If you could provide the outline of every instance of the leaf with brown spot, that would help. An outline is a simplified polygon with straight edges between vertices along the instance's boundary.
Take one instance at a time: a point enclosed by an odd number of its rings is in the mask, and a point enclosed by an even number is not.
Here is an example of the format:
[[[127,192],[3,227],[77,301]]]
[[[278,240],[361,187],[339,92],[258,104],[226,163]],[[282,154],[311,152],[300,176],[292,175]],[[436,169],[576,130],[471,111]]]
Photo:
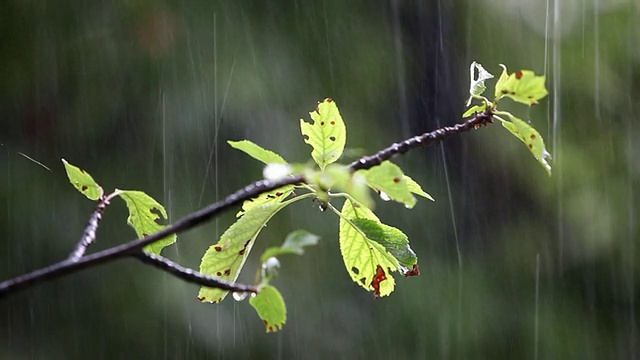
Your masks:
[[[67,176],[71,184],[81,193],[91,200],[98,200],[103,194],[103,190],[100,185],[96,183],[94,179],[85,171],[69,163],[65,159],[61,159],[64,165]]]

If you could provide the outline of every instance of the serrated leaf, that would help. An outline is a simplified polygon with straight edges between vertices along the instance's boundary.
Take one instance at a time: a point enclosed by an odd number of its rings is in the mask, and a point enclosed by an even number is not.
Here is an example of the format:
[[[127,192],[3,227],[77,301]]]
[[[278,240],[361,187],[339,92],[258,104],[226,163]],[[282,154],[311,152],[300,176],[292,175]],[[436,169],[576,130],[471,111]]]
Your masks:
[[[254,244],[255,240],[268,221],[280,210],[290,203],[291,202],[263,204],[248,211],[225,231],[217,243],[209,248],[203,256],[200,266],[200,273],[218,277],[231,282],[235,282]],[[200,301],[218,303],[226,297],[229,291],[213,288],[201,287],[198,297]]]
[[[292,193],[294,189],[294,185],[288,185],[269,192],[263,193],[257,197],[243,202],[242,208],[236,215],[236,217],[240,217],[250,210],[259,206],[266,204],[274,204],[279,203],[287,199],[288,196]]]
[[[545,84],[545,76],[536,76],[534,72],[530,70],[521,70],[511,74],[508,74],[506,66],[502,64],[499,65],[504,69],[495,87],[495,99],[498,100],[504,97],[508,97],[517,102],[532,106],[538,104],[538,100],[544,98],[548,93]]]
[[[142,191],[124,190],[115,190],[126,203],[129,213],[127,222],[135,231],[139,238],[145,237],[161,230],[167,226],[160,224],[157,221],[166,221],[167,217],[167,213],[164,207],[153,198]],[[159,254],[163,248],[174,243],[177,238],[175,234],[173,234],[149,245],[144,248],[144,251]]]
[[[279,247],[271,247],[265,250],[260,259],[261,263],[265,263],[269,258],[285,254],[292,254],[303,255],[304,251],[303,247],[316,245],[320,237],[303,230],[298,230],[290,233],[286,238],[283,244]]]
[[[300,121],[301,131],[305,142],[313,147],[312,157],[321,169],[338,160],[343,153],[346,140],[346,128],[337,106],[335,102],[331,99],[327,98],[323,102],[319,103],[317,109],[310,113],[313,123],[308,123],[301,119]]]
[[[282,329],[286,322],[286,306],[283,298],[279,291],[275,287],[268,285],[261,289],[258,295],[250,299],[251,306],[255,309],[259,316],[263,321],[266,327],[266,332],[274,332]]]
[[[495,77],[484,69],[482,65],[474,61],[470,66],[470,91],[469,89],[470,97],[467,102],[467,106],[469,106],[473,97],[482,95],[486,89],[485,82],[486,80]],[[475,74],[477,70],[478,75],[476,78]]]
[[[242,151],[253,158],[262,162],[266,164],[287,164],[286,160],[278,154],[270,150],[265,149],[254,143],[248,140],[242,140],[240,141],[227,141],[228,144],[234,148]]]
[[[374,297],[387,296],[394,290],[395,280],[390,273],[399,270],[399,264],[397,259],[384,248],[381,244],[366,237],[362,231],[348,219],[356,218],[359,213],[368,218],[372,213],[363,209],[362,205],[358,208],[354,208],[350,201],[345,201],[341,214],[339,235],[341,252],[345,266],[352,280],[368,291],[374,291]],[[377,219],[374,214],[373,218]]]
[[[87,172],[69,163],[65,159],[61,159],[63,163],[69,180],[72,185],[81,193],[91,200],[98,200],[103,194],[103,190]]]
[[[409,274],[417,268],[417,257],[415,253],[409,245],[408,237],[400,230],[396,228],[370,219],[362,218],[354,218],[350,220],[365,234],[367,238],[372,240],[383,246],[387,251],[395,257],[400,265],[400,270],[403,275]]]
[[[411,193],[421,196],[432,201],[435,201],[433,197],[424,191],[418,183],[407,175],[404,175],[404,178]]]
[[[481,113],[485,111],[486,109],[487,104],[484,102],[481,103],[483,104],[475,105],[473,106],[463,113],[462,117],[464,118],[468,117],[477,113]]]
[[[411,208],[416,204],[416,200],[408,186],[408,183],[404,174],[400,168],[389,161],[385,161],[378,165],[366,170],[359,170],[357,173],[363,174],[366,182],[370,187],[379,192],[384,192],[390,199],[404,204],[407,208]]]
[[[537,130],[524,121],[506,112],[500,112],[500,115],[507,115],[511,121],[510,122],[502,119],[497,118],[501,121],[503,126],[513,135],[523,142],[542,166],[543,166],[550,176],[551,174],[551,167],[547,160],[551,158],[550,154],[547,151],[542,137]]]

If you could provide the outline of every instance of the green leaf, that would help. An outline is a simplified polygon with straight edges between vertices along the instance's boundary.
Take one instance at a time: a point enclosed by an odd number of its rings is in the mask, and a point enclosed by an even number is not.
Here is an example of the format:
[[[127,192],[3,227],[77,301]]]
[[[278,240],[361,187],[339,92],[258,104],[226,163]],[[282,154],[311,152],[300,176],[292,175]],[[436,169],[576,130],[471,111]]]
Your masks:
[[[257,296],[251,297],[250,302],[266,326],[266,332],[274,332],[282,329],[286,321],[286,306],[283,298],[279,291],[274,287],[269,285],[262,288]]]
[[[375,241],[368,238],[350,219],[356,218],[359,213],[367,215],[372,214],[370,210],[369,211],[363,210],[361,205],[357,208],[352,207],[351,201],[345,201],[341,214],[339,237],[340,241],[340,248],[346,268],[353,281],[368,291],[374,291],[374,297],[382,296],[386,296],[393,292],[395,285],[395,280],[390,273],[399,270],[400,266],[397,259],[385,249],[382,245]]]
[[[404,178],[411,193],[421,196],[432,201],[435,201],[433,197],[424,191],[418,183],[407,175],[404,175]]]
[[[91,200],[98,200],[103,194],[103,190],[88,173],[81,169],[69,163],[64,159],[62,159],[69,180],[72,185],[81,193]]]
[[[363,174],[368,185],[375,190],[385,194],[391,199],[404,204],[407,208],[411,208],[416,204],[416,200],[409,188],[405,175],[399,167],[389,161],[384,161],[379,165],[367,170],[359,170],[357,173]]]
[[[285,254],[292,254],[303,255],[305,246],[316,245],[320,237],[303,230],[299,230],[289,233],[281,247],[271,247],[265,250],[260,259],[261,263],[265,263],[270,257],[274,257]]]
[[[411,248],[407,237],[402,231],[394,227],[380,223],[374,220],[363,218],[354,218],[350,220],[356,226],[365,234],[367,238],[376,242],[381,245],[391,254],[397,259],[400,266],[400,270],[403,275],[407,275],[417,270],[417,257],[415,253]]]
[[[116,189],[122,199],[126,202],[129,212],[127,223],[134,228],[138,237],[142,238],[159,231],[167,226],[159,224],[158,221],[165,221],[167,218],[167,213],[164,207],[154,199],[142,191],[120,190]],[[174,243],[177,237],[173,234],[149,245],[144,248],[144,250],[155,254],[159,254],[163,248]]]
[[[250,199],[243,202],[242,209],[236,215],[236,217],[240,217],[252,209],[265,204],[274,204],[279,203],[283,201],[292,193],[294,189],[294,185],[288,185],[269,192],[264,193],[255,198]]]
[[[478,105],[475,105],[468,109],[462,116],[464,118],[468,117],[477,113],[481,113],[485,111],[486,109],[487,104],[483,101],[482,104]]]
[[[524,121],[507,112],[499,112],[499,115],[505,115],[510,118],[511,122],[505,120],[497,117],[502,123],[503,126],[512,134],[519,139],[526,145],[533,155],[551,176],[551,167],[547,160],[551,158],[550,154],[547,151],[542,137],[537,130]]]
[[[523,103],[530,106],[537,105],[539,100],[545,97],[548,93],[545,84],[545,76],[536,76],[534,72],[530,70],[521,70],[515,73],[509,74],[505,65],[499,64],[504,69],[495,87],[495,101],[499,100],[503,97],[508,97],[517,102]]]
[[[248,155],[266,164],[276,163],[277,164],[287,164],[286,160],[276,153],[272,151],[267,150],[252,142],[248,140],[242,140],[240,141],[227,141],[229,145],[236,149],[240,150],[244,152]]]
[[[474,61],[470,67],[470,91],[469,89],[470,97],[467,102],[467,106],[469,106],[473,97],[480,96],[486,89],[485,80],[495,77],[484,69],[482,65]],[[476,77],[474,76],[477,69],[478,76]]]
[[[346,141],[346,128],[337,106],[335,102],[328,98],[319,104],[316,110],[310,113],[313,124],[308,123],[301,119],[300,121],[301,131],[306,143],[312,146],[312,157],[321,169],[338,160],[343,152]]]
[[[224,232],[218,242],[207,250],[202,259],[200,266],[201,273],[218,277],[231,282],[235,282],[254,244],[255,240],[268,221],[280,210],[295,200],[295,198],[283,203],[270,203],[261,205],[248,211]],[[200,301],[219,303],[226,297],[229,291],[213,288],[201,287],[198,297]]]

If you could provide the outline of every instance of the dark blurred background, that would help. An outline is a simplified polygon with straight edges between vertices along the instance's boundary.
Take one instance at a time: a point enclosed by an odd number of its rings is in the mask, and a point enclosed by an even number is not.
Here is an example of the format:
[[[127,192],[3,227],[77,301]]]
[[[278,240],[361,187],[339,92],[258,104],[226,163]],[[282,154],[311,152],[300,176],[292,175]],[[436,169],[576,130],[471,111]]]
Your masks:
[[[281,242],[289,231],[302,228],[322,236],[321,243],[301,257],[283,257],[281,275],[275,282],[288,302],[288,321],[283,331],[269,335],[249,304],[228,298],[222,305],[202,304],[196,300],[197,288],[131,260],[121,260],[31,288],[0,301],[0,359],[218,358],[453,359],[628,359],[640,357],[640,266],[638,232],[640,128],[638,121],[640,86],[640,5],[634,0],[332,1],[7,1],[0,1],[0,278],[4,280],[65,258],[79,238],[94,205],[69,185],[60,158],[87,169],[107,191],[117,188],[144,190],[164,204],[173,221],[261,177],[261,165],[227,146],[226,140],[250,139],[296,163],[308,160],[310,149],[301,139],[298,122],[325,96],[336,99],[347,125],[351,159],[415,134],[460,122],[468,91],[470,62],[477,60],[496,76],[501,62],[513,70],[527,68],[546,74],[550,95],[535,108],[508,107],[538,128],[553,156],[553,175],[549,178],[525,147],[499,126],[491,126],[395,159],[437,202],[422,201],[411,211],[397,204],[378,202],[376,211],[384,222],[405,230],[419,256],[422,276],[398,279],[395,293],[377,300],[350,281],[339,254],[336,217],[305,201],[278,215],[259,238],[254,253]],[[233,221],[233,211],[205,226],[184,234],[164,254],[186,266],[198,267],[202,254]],[[125,203],[117,201],[108,209],[91,252],[131,240],[136,235],[126,224]],[[257,265],[252,257],[241,280],[251,281]]]

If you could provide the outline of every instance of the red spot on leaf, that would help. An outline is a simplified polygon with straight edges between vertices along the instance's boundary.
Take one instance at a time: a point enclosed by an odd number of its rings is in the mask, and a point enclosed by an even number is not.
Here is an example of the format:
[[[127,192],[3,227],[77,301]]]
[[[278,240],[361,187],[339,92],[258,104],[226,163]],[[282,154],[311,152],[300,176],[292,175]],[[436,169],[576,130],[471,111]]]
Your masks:
[[[328,138],[332,141],[336,141],[336,137],[335,136],[331,136]]]
[[[334,99],[328,98],[327,97],[326,102],[330,103],[334,101],[332,100]]]
[[[224,275],[229,276],[231,273],[231,269],[227,269],[224,271]]]
[[[387,279],[386,274],[383,268],[379,265],[377,265],[376,273],[371,283],[371,285],[374,289],[374,297],[376,297],[380,296],[380,283],[385,280]]]
[[[85,191],[89,188],[85,185],[83,185],[81,189],[83,190],[81,191]]]
[[[401,179],[397,177],[393,179],[394,184],[395,183],[399,183],[401,180]]]
[[[536,135],[535,134],[531,134],[530,137],[533,141],[534,140],[536,139]]]
[[[204,301],[205,299],[205,297],[198,297],[199,302],[200,301]]]
[[[272,326],[269,326],[268,329],[269,332],[273,332],[274,330]]]
[[[150,236],[148,234],[144,233],[143,232],[143,237],[145,237]]]
[[[221,272],[217,272],[216,274],[219,278],[222,274]]]
[[[417,276],[420,275],[420,271],[418,265],[419,264],[414,264],[412,270],[411,270],[404,274],[407,277],[413,276]]]
[[[244,255],[246,248],[243,248],[243,249],[239,251],[239,255]]]
[[[326,125],[325,124],[325,122],[323,121],[319,124],[322,126]]]
[[[507,93],[508,95],[509,91],[505,89],[501,91],[501,93],[506,95]]]
[[[528,147],[531,149],[533,149],[533,145],[532,144],[528,144]]]
[[[222,250],[221,246],[215,246],[214,249],[215,251],[220,252]]]
[[[284,194],[281,192],[276,192],[275,196],[276,195],[277,196],[281,196]]]
[[[522,71],[518,71],[515,75],[516,75],[516,79],[518,79],[518,80],[522,78],[523,75]]]
[[[335,121],[331,121],[330,123],[331,125],[335,125]]]

